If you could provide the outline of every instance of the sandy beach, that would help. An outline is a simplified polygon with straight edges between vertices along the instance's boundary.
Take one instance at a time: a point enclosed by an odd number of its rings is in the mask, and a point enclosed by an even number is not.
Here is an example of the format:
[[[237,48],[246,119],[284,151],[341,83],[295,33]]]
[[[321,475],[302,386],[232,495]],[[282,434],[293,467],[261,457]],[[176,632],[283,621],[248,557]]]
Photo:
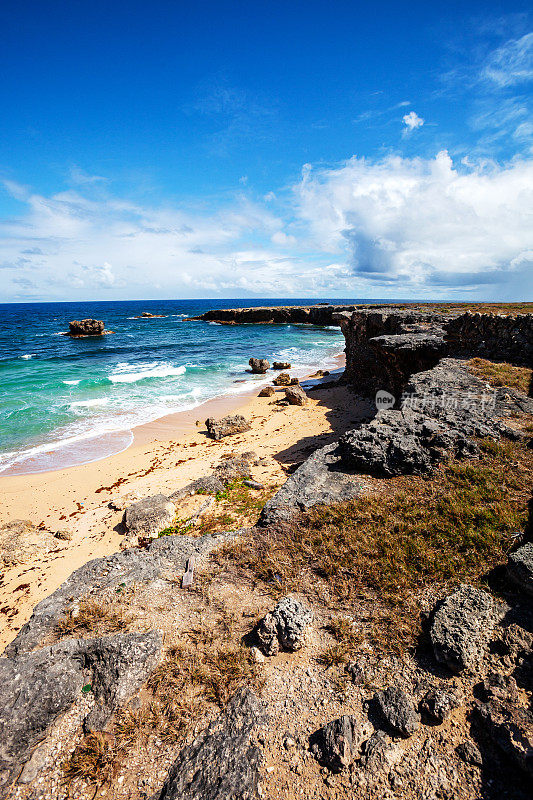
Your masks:
[[[257,397],[257,386],[251,394],[215,399],[190,411],[172,415],[134,430],[134,442],[127,450],[96,462],[47,473],[0,477],[0,523],[23,519],[52,532],[66,528],[72,537],[69,541],[58,539],[56,547],[22,563],[4,568],[0,582],[0,647],[5,646],[29,617],[34,605],[57,588],[71,572],[89,560],[118,551],[125,540],[120,525],[124,511],[110,508],[110,501],[119,505],[123,497],[131,495],[135,499],[160,492],[170,494],[197,477],[208,474],[219,461],[228,455],[254,451],[263,462],[253,468],[253,477],[273,490],[285,481],[287,467],[304,459],[316,448],[327,443],[349,427],[355,417],[355,410],[351,414],[351,392],[347,387],[326,385],[309,392],[309,402],[303,407],[278,404],[284,390],[278,389],[273,397]],[[243,414],[250,423],[251,430],[216,442],[207,437],[204,421],[208,416],[220,417],[235,412]],[[308,388],[320,382],[311,380],[304,383]]]

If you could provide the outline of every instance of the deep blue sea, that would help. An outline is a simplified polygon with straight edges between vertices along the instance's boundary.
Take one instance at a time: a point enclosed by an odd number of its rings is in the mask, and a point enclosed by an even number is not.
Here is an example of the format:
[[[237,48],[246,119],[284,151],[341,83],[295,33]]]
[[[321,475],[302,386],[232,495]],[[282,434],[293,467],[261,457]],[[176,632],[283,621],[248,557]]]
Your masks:
[[[344,341],[339,329],[293,325],[255,325],[229,326],[183,320],[212,308],[313,303],[306,299],[230,300],[185,300],[22,304],[0,304],[0,474],[34,472],[86,461],[123,449],[132,441],[131,428],[181,410],[190,409],[213,397],[246,391],[268,381],[263,377],[246,372],[250,355],[292,362],[294,375],[302,376],[312,371],[334,365],[333,357],[343,351]],[[96,338],[72,339],[63,335],[71,319],[100,318],[114,334]],[[143,311],[165,315],[160,319],[133,319]],[[334,299],[334,303],[363,301]]]

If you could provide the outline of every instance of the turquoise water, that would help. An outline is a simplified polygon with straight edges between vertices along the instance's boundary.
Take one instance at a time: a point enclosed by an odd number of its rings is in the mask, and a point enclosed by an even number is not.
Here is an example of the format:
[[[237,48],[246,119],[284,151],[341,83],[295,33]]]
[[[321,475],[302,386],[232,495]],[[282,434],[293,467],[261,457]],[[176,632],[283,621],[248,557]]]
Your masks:
[[[91,460],[127,447],[132,439],[131,428],[175,412],[190,409],[214,397],[248,391],[272,379],[247,373],[249,356],[291,361],[294,375],[302,376],[316,369],[336,366],[333,358],[343,351],[344,340],[338,328],[290,325],[260,325],[226,326],[209,323],[184,321],[187,316],[199,314],[211,308],[279,304],[302,304],[306,300],[281,300],[168,301],[19,304],[0,305],[0,474],[38,471]],[[99,338],[71,339],[60,334],[68,329],[69,320],[88,317],[103,319],[113,334]],[[165,315],[162,319],[134,320],[143,310]]]

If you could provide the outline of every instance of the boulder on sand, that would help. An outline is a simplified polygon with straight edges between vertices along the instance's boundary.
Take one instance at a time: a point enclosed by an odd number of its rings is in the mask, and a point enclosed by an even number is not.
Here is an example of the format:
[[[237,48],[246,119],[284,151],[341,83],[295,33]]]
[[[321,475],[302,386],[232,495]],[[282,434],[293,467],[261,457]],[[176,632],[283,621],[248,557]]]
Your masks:
[[[307,400],[307,396],[304,390],[298,385],[294,386],[290,386],[285,389],[285,397],[289,404],[302,406],[306,404]]]
[[[291,382],[291,378],[289,374],[285,372],[281,372],[273,381],[273,384],[277,386],[289,386]]]
[[[260,397],[269,397],[274,395],[275,391],[273,387],[271,386],[266,386],[261,389],[261,390],[258,395]]]
[[[143,499],[133,504],[126,509],[124,516],[124,522],[127,532],[148,538],[156,538],[161,531],[173,524],[177,506],[162,494],[158,494]]]
[[[270,366],[269,362],[265,359],[261,359],[253,357],[249,359],[249,364],[251,368],[252,373],[257,374],[264,374],[268,370]]]
[[[227,416],[219,420],[212,418],[208,418],[205,423],[208,431],[208,435],[213,439],[218,440],[226,436],[243,432],[250,430],[250,426],[248,422],[242,415],[237,414]]]
[[[94,319],[85,319],[81,320],[74,320],[69,323],[69,328],[68,335],[74,337],[97,336],[102,336],[105,332],[105,325],[103,321]]]

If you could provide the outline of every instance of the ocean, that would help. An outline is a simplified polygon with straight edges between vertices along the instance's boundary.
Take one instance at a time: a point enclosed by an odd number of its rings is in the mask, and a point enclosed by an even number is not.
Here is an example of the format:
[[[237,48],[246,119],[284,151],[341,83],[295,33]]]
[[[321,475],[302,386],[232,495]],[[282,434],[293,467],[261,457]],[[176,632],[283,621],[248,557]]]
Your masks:
[[[344,339],[338,328],[291,325],[254,325],[232,326],[184,320],[213,308],[306,304],[318,301],[296,300],[184,300],[17,304],[0,304],[0,475],[36,472],[90,461],[124,449],[132,442],[132,428],[178,411],[190,409],[214,397],[244,392],[269,382],[273,377],[253,376],[247,371],[250,356],[291,361],[293,375],[302,376],[319,368],[335,367],[334,357],[343,351]],[[102,318],[112,334],[95,338],[73,339],[62,335],[71,319]],[[134,319],[144,311],[164,315],[161,319]],[[334,299],[333,304],[364,302]]]

